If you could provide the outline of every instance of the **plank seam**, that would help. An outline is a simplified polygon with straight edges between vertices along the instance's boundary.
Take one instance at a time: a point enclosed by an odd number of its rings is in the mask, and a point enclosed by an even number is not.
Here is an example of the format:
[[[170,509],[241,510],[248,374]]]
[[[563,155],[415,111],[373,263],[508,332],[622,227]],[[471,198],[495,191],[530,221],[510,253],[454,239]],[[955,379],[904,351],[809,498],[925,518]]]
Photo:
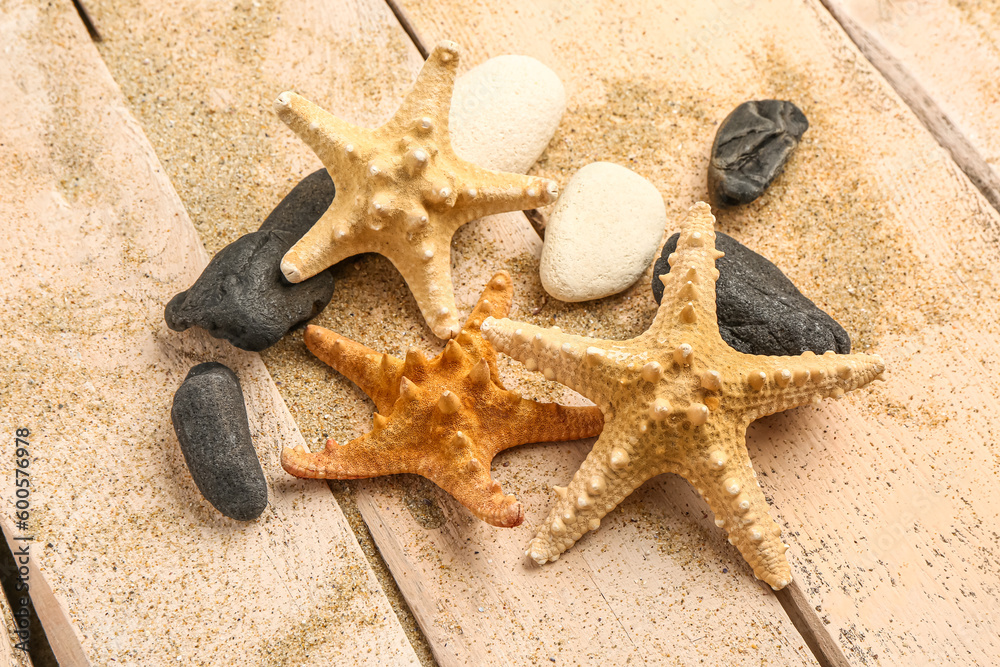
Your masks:
[[[79,17],[83,23],[92,41],[97,42],[102,42],[102,37],[83,3],[83,0],[73,0],[73,4]]]
[[[1000,212],[1000,179],[987,162],[917,80],[907,72],[902,63],[897,59],[879,42],[877,38],[857,23],[833,0],[818,0],[865,57],[890,85],[939,144],[949,153],[953,160],[986,199],[996,210]]]
[[[384,593],[391,592],[398,597],[402,607],[390,606],[399,621],[407,640],[416,653],[417,647],[412,645],[417,636],[430,651],[431,646],[426,633],[406,596],[401,589],[390,566],[386,561],[372,530],[368,518],[362,510],[356,499],[357,489],[352,488],[349,493],[355,497],[354,501],[356,510],[361,517],[361,526],[355,526],[348,518],[348,524],[359,546],[360,551],[366,559],[378,578],[378,572],[388,572],[387,581],[378,580],[377,584]],[[347,519],[347,514],[334,485],[337,480],[326,480],[330,492]],[[372,545],[371,553],[362,544],[362,538]],[[438,667],[438,663],[432,654],[432,667]],[[387,585],[391,585],[393,590],[385,591]],[[358,534],[363,528],[365,535]]]
[[[774,593],[794,626],[821,667],[850,667],[848,660],[839,646],[826,629],[824,624],[810,604],[798,581],[794,580],[785,588]]]
[[[425,45],[416,32],[410,20],[400,5],[397,0],[385,0],[387,5],[399,22],[402,28],[410,38],[416,48],[424,60],[428,59],[429,52]]]

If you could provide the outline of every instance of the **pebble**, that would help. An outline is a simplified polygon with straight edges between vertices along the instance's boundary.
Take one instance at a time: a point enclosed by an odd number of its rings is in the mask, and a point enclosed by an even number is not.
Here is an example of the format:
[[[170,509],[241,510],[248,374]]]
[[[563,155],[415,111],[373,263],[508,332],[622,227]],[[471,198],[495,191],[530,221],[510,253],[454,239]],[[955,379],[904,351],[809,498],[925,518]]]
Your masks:
[[[729,114],[719,127],[713,144],[708,171],[708,187],[712,203],[720,208],[748,203],[759,197],[781,171],[808,126],[806,116],[791,102],[778,100],[746,101]]]
[[[487,169],[524,174],[532,167],[547,147],[565,111],[565,92],[562,82],[554,72],[536,59],[521,55],[504,55],[487,60],[456,80],[449,118],[449,131],[453,150],[461,158]]]
[[[608,162],[596,162],[585,166],[572,177],[557,202],[545,228],[545,240],[540,263],[540,276],[543,287],[552,296],[562,301],[577,302],[600,298],[620,292],[635,282],[649,266],[654,257],[666,224],[666,213],[662,196],[649,181],[626,168]]]
[[[172,422],[189,470],[201,494],[225,516],[244,521],[256,519],[267,506],[267,484],[252,442],[242,389],[236,374],[222,363],[208,362],[193,367],[175,394],[171,414]]]
[[[724,233],[716,232],[716,247],[726,255],[715,263],[720,275],[716,285],[716,305],[721,336],[726,343],[740,352],[759,355],[798,355],[808,350],[821,354],[829,349],[842,354],[850,353],[851,341],[846,331],[834,320],[800,292],[790,280],[771,262]],[[658,276],[669,271],[668,257],[676,248],[678,234],[673,234],[665,244],[660,257],[654,265],[652,285],[655,300],[660,303],[664,287]]]
[[[310,319],[323,310],[332,298],[335,283],[329,269],[301,283],[290,284],[280,272],[280,259],[308,230],[328,208],[334,197],[334,185],[327,171],[323,168],[302,180],[274,209],[257,232],[246,234],[224,248],[215,255],[191,288],[176,295],[165,307],[165,321],[172,330],[182,331],[197,325],[216,338],[224,339],[243,350],[260,351],[273,345],[295,326]]]

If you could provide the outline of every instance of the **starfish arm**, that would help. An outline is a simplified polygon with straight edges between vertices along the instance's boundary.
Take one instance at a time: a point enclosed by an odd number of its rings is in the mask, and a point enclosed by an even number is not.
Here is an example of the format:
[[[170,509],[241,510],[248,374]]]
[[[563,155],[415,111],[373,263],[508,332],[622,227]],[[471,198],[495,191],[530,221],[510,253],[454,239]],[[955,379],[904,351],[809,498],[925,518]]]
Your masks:
[[[376,132],[386,135],[401,135],[409,131],[415,131],[432,137],[438,142],[443,138],[447,138],[447,128],[454,84],[460,58],[459,46],[453,41],[443,41],[437,44],[424,63],[411,89],[391,119]]]
[[[607,413],[606,390],[615,374],[609,350],[616,342],[568,334],[556,329],[548,329],[507,319],[487,318],[480,329],[496,349],[522,362],[528,370],[542,372],[546,379],[556,381],[586,396]]]
[[[489,317],[504,317],[509,313],[513,295],[513,283],[510,275],[505,271],[498,271],[487,285],[455,340],[472,354],[478,354],[478,358],[486,362],[492,382],[502,387],[496,362],[497,354],[494,348],[485,340],[480,329],[482,322]]]
[[[510,274],[505,271],[498,271],[487,285],[469,316],[463,328],[471,330],[478,334],[483,321],[488,317],[501,318],[508,316],[512,304],[513,290],[513,284]]]
[[[411,252],[405,247],[386,250],[385,254],[399,271],[410,289],[425,320],[436,336],[443,339],[452,338],[460,332],[461,327],[452,284],[450,246],[447,240],[436,243],[429,239],[419,253]]]
[[[753,569],[756,576],[776,589],[781,589],[791,581],[790,567],[784,554],[787,549],[780,538],[781,528],[770,516],[768,503],[756,479],[746,447],[745,436],[747,420],[735,426],[730,422],[716,428],[711,422],[698,427],[699,434],[688,436],[690,442],[680,444],[679,450],[697,454],[671,466],[669,471],[678,473],[690,482],[715,513],[716,525],[728,532],[729,540],[740,552]]]
[[[392,356],[380,353],[327,329],[314,325],[308,325],[304,337],[307,348],[316,356],[352,381],[371,398],[379,412],[388,414],[399,395],[399,382],[404,362]]]
[[[458,178],[456,186],[457,202],[450,217],[453,225],[456,229],[467,222],[490,215],[512,211],[527,210],[552,203],[558,197],[558,185],[555,181],[538,177],[502,172],[493,172],[465,162],[465,168]]]
[[[823,398],[838,398],[848,391],[862,387],[879,377],[886,368],[881,356],[862,354],[840,355],[828,352],[819,357],[810,351],[798,356],[769,356],[740,355],[744,361],[738,366],[749,370],[741,381],[745,389],[746,415],[752,420],[767,415],[812,403],[817,403]]]
[[[331,206],[298,242],[283,256],[280,266],[282,273],[289,282],[298,283],[314,276],[346,258],[367,251],[355,236],[356,225],[356,212],[351,210],[351,197],[348,192],[338,191]]]
[[[528,547],[528,555],[539,564],[557,560],[560,554],[575,544],[586,532],[596,530],[600,524],[600,520],[647,480],[664,471],[642,459],[637,450],[635,425],[623,420],[612,419],[606,424],[602,433],[567,487],[555,486],[556,502],[545,521]]]
[[[330,172],[339,189],[340,183],[336,176],[354,160],[359,148],[370,141],[371,131],[355,126],[340,119],[303,97],[291,91],[287,91],[278,96],[274,104],[274,108],[277,114],[313,151]]]
[[[661,304],[648,331],[641,336],[658,337],[665,332],[690,330],[691,338],[707,335],[719,339],[716,308],[716,284],[719,274],[714,262],[725,254],[715,248],[714,217],[708,204],[700,202],[689,209],[680,225],[680,234],[675,252],[668,257],[671,270],[661,276],[664,288]]]
[[[386,475],[414,472],[413,464],[405,448],[399,445],[407,435],[397,425],[379,426],[381,416],[375,415],[376,426],[373,430],[341,446],[335,440],[329,439],[321,452],[309,452],[301,445],[293,449],[286,447],[282,450],[281,463],[286,472],[296,477],[320,479],[360,479]]]
[[[492,479],[490,471],[491,456],[482,451],[478,457],[471,452],[465,451],[458,454],[457,460],[451,457],[446,459],[428,458],[417,472],[434,482],[472,512],[475,516],[492,525],[500,527],[513,527],[521,524],[524,516],[523,508],[513,495],[505,495],[502,491],[500,484]]]
[[[573,440],[598,436],[604,428],[604,414],[595,406],[566,406],[556,403],[543,403],[523,398],[515,398],[505,424],[496,426],[507,432],[509,436],[501,439],[501,450],[524,444]]]

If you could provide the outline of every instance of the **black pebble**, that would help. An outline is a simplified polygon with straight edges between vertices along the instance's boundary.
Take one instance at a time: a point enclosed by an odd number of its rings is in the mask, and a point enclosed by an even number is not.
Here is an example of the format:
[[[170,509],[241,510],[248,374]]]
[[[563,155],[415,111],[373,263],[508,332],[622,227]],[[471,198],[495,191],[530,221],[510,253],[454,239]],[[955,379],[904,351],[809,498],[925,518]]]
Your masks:
[[[258,231],[242,236],[217,253],[191,288],[176,295],[165,307],[165,320],[171,329],[182,332],[192,326],[201,326],[214,337],[224,339],[243,350],[260,351],[273,345],[295,326],[317,315],[331,300],[334,288],[333,278],[329,269],[299,284],[289,283],[280,272],[280,262],[285,253],[303,236],[328,208],[334,197],[334,185],[326,169],[321,169],[302,180],[275,208]]]
[[[210,362],[200,364],[192,368],[174,396],[171,419],[189,470],[199,490],[208,501],[225,516],[244,521],[256,519],[267,506],[267,484],[252,443],[242,389],[236,374],[222,363]]]
[[[829,349],[842,354],[850,353],[851,341],[846,331],[834,320],[800,292],[777,266],[724,233],[716,232],[716,247],[726,255],[715,263],[720,275],[716,285],[716,305],[721,336],[726,343],[740,352],[759,355],[798,355],[808,350],[821,354]],[[664,287],[658,276],[669,271],[668,257],[676,248],[679,234],[673,234],[666,242],[654,266],[652,285],[655,300],[660,303]]]
[[[791,102],[778,100],[747,101],[732,111],[719,127],[713,144],[708,172],[708,189],[713,205],[723,207],[749,203],[759,197],[781,171],[789,156],[808,127],[808,121],[802,112]]]

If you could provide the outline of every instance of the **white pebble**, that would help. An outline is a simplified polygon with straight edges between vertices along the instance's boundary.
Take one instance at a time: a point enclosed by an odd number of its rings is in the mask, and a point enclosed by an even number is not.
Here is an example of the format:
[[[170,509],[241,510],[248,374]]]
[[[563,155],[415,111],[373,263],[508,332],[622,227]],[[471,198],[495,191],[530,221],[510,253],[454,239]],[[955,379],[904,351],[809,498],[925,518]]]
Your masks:
[[[666,213],[662,196],[650,182],[626,168],[608,162],[596,162],[581,168],[565,187],[547,224],[540,268],[541,284],[550,295],[563,301],[576,302],[600,298],[621,292],[636,281],[651,264],[666,227]]]
[[[550,69],[534,58],[520,55],[506,55],[493,58],[472,69],[456,81],[449,116],[449,131],[452,148],[459,157],[485,168],[504,172],[526,173],[547,147],[565,110],[565,90],[558,76]]]

